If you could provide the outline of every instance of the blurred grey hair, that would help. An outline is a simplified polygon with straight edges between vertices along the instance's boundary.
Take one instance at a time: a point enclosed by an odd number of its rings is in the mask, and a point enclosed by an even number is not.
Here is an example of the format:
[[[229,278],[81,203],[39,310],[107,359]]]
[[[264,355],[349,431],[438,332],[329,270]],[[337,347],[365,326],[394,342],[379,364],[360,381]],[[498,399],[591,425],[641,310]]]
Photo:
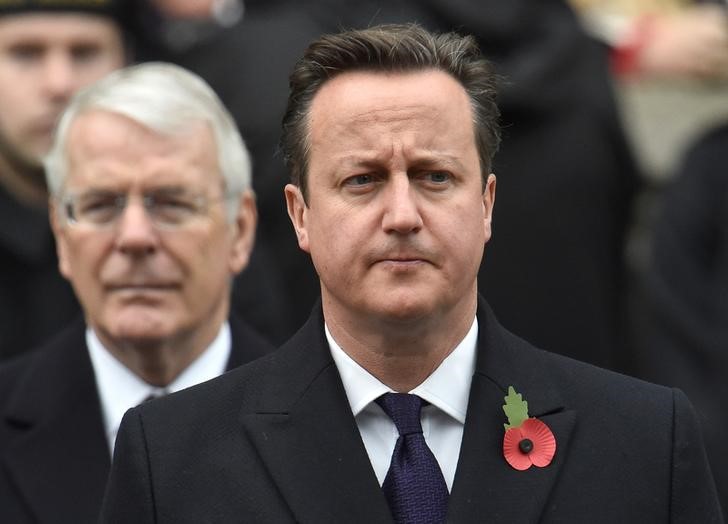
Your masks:
[[[183,131],[191,125],[201,122],[209,124],[215,139],[219,169],[228,194],[235,194],[251,189],[251,160],[242,138],[231,115],[208,84],[198,76],[176,65],[159,62],[148,62],[115,71],[94,84],[78,92],[72,99],[60,118],[51,149],[45,159],[47,185],[52,196],[57,197],[62,193],[68,172],[67,144],[68,132],[75,119],[83,113],[98,110],[113,112],[124,116],[158,133],[172,135]],[[229,199],[228,213],[231,218],[237,209],[238,199]]]

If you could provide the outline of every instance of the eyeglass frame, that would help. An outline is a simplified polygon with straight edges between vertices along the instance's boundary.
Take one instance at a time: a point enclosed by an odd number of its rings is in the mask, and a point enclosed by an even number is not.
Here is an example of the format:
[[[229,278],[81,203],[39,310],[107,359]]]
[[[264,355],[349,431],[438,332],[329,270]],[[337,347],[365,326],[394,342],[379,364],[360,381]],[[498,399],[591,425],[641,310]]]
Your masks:
[[[140,196],[142,206],[150,222],[156,229],[168,231],[181,230],[196,219],[207,216],[211,205],[220,201],[227,203],[228,200],[238,197],[242,191],[224,191],[221,195],[211,196],[204,194],[189,194],[185,195],[185,191],[175,187],[158,189]],[[60,204],[60,210],[67,224],[73,227],[89,227],[99,230],[109,230],[114,228],[118,223],[133,196],[127,193],[119,193],[109,190],[93,190],[85,192],[66,194],[56,199]],[[77,209],[80,198],[93,196],[95,194],[100,197],[105,196],[113,199],[113,217],[106,221],[97,222],[77,219]],[[192,204],[189,216],[183,217],[178,221],[159,221],[159,214],[154,211],[157,200],[163,197],[178,197],[182,194],[191,200],[187,203]],[[232,210],[226,206],[226,215],[228,220],[232,220]]]

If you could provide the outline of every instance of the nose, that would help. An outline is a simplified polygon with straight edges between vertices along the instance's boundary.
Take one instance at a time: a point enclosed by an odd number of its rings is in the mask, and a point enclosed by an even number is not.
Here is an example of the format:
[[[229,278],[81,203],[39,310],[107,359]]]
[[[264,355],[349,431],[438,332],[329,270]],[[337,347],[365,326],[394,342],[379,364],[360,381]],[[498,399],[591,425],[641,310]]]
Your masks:
[[[135,256],[151,254],[156,251],[159,241],[159,236],[147,212],[140,200],[129,199],[118,220],[115,235],[115,244],[118,250],[123,253]]]
[[[417,232],[422,228],[423,223],[418,204],[415,191],[406,173],[402,173],[404,174],[392,176],[385,191],[385,208],[382,223],[383,229],[387,232],[406,234]]]
[[[44,83],[45,91],[51,99],[64,103],[69,100],[75,91],[77,86],[77,76],[74,71],[72,58],[67,51],[58,50],[47,54],[45,60]]]

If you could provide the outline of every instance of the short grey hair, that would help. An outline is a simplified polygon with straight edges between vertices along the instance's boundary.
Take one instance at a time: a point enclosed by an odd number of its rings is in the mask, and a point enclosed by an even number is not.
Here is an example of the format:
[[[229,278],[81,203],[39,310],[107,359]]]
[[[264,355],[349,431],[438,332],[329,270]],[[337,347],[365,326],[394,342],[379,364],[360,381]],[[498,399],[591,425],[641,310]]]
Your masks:
[[[77,93],[62,114],[57,127],[51,149],[45,159],[46,180],[51,196],[58,197],[62,193],[68,172],[67,142],[69,130],[77,117],[84,113],[96,110],[106,111],[122,115],[141,125],[161,134],[171,135],[193,124],[203,122],[210,126],[216,143],[218,164],[227,193],[236,194],[251,189],[251,163],[250,156],[233,118],[209,85],[197,75],[181,67],[172,64],[159,62],[148,62],[117,70]],[[238,199],[232,199],[228,210],[231,217],[237,209]]]

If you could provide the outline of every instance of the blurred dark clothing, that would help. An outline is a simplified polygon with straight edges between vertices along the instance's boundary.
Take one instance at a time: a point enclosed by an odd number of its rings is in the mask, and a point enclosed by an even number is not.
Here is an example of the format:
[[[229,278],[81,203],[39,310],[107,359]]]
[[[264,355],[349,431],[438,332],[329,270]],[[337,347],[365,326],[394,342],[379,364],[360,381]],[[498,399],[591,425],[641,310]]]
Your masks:
[[[483,50],[504,77],[500,102],[505,139],[494,163],[498,179],[493,238],[487,246],[479,285],[505,325],[539,346],[595,364],[621,370],[626,368],[620,319],[623,281],[623,243],[638,182],[636,169],[619,123],[609,78],[607,50],[586,36],[573,13],[562,0],[512,0],[507,2],[464,0],[377,1],[314,0],[301,7],[297,1],[246,1],[242,22],[187,50],[158,55],[196,71],[214,87],[235,116],[254,157],[254,179],[260,210],[260,241],[270,247],[275,256],[284,292],[293,310],[292,323],[282,322],[280,330],[289,334],[303,322],[318,293],[318,283],[308,256],[300,252],[286,213],[282,189],[288,176],[275,151],[288,92],[287,75],[310,41],[320,33],[393,22],[418,22],[432,30],[455,30],[476,35]],[[570,329],[563,330],[564,319],[569,319]]]
[[[93,523],[97,521],[111,461],[94,371],[85,340],[85,323],[78,318],[44,346],[33,352],[0,366],[0,522],[16,524],[31,523]],[[273,348],[240,319],[230,317],[232,344],[227,370],[232,369],[270,352]]]
[[[59,273],[53,236],[50,228],[47,211],[26,206],[17,201],[0,185],[0,360],[6,359],[35,346],[61,329],[79,314],[79,306],[70,285]]]
[[[635,331],[641,335],[639,374],[656,382],[681,388],[689,395],[701,418],[709,457],[724,510],[728,510],[728,453],[724,447],[728,439],[728,124],[707,134],[688,151],[680,170],[662,195],[660,211],[655,223],[651,260],[643,276],[644,288],[644,325],[639,325]]]

